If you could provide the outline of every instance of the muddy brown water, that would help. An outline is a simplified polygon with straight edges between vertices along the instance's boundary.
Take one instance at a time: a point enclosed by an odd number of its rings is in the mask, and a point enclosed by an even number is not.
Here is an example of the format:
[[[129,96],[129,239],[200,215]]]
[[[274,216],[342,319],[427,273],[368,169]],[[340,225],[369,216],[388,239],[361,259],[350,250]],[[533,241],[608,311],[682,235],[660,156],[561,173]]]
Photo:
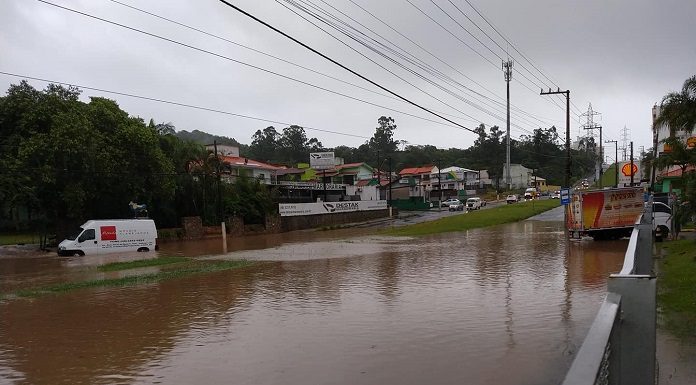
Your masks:
[[[620,269],[627,242],[565,242],[560,222],[527,221],[498,227],[417,238],[385,238],[371,234],[374,229],[290,233],[278,236],[250,237],[231,245],[226,258],[245,258],[263,261],[247,268],[133,287],[89,289],[31,299],[11,299],[0,302],[0,382],[23,384],[141,384],[557,384],[562,380],[606,293],[606,276]],[[56,273],[66,279],[95,274],[92,265],[104,262],[38,255],[18,263],[16,258],[0,258],[0,273],[15,280],[51,281]],[[220,239],[163,245],[162,253],[209,256],[220,253]]]

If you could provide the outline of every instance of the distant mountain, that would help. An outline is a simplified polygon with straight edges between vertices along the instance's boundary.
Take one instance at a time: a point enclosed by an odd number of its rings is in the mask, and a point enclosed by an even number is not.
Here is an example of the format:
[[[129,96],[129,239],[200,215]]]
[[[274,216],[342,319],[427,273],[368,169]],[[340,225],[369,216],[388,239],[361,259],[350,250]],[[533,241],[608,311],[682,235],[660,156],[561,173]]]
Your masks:
[[[185,130],[182,130],[175,133],[175,137],[176,136],[181,139],[195,142],[203,145],[212,144],[216,140],[218,144],[231,145],[242,147],[242,146],[236,139],[223,136],[219,136],[196,130],[189,132]]]

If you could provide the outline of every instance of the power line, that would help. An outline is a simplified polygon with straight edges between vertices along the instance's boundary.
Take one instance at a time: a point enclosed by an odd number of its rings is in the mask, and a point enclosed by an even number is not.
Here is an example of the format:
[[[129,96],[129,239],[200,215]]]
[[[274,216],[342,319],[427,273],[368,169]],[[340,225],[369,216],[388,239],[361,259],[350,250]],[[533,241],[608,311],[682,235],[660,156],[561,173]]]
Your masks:
[[[423,110],[463,129],[474,133],[474,130],[453,121],[422,106],[390,90],[353,70],[315,49],[267,23],[225,0],[218,0],[221,2],[231,8],[232,8],[257,22],[278,33],[307,49],[358,77],[403,100]]]
[[[449,119],[442,117],[436,113],[409,100],[385,88],[384,89],[403,100],[424,110],[452,124],[451,125],[398,110],[358,98],[304,81],[266,69],[262,67],[254,65],[220,54],[197,47],[132,27],[69,8],[65,7],[43,0],[37,0],[37,1],[81,15],[137,32],[159,39],[188,48],[255,69],[295,82],[338,95],[342,96],[346,98],[392,111],[416,118],[447,126],[466,130],[467,131],[474,132],[473,130]]]
[[[503,100],[503,98],[499,96],[492,91],[481,84],[442,59],[426,48],[425,47],[404,34],[364,7],[352,0],[347,0],[352,4],[375,19],[382,24],[424,52],[460,75],[473,83],[485,91],[497,98]],[[537,116],[521,109],[516,106],[511,104],[511,107],[539,121],[544,124],[548,124],[549,123],[540,119],[549,120],[553,120],[551,119]],[[472,89],[467,87],[468,90],[480,96],[489,100],[494,101],[486,96]],[[495,102],[502,105],[501,101],[495,101]]]
[[[408,67],[366,42],[321,16],[294,2],[286,0],[286,1],[323,23],[335,29],[349,38],[357,42],[387,60],[395,64],[410,73],[420,78],[453,97],[460,100],[485,113],[497,119],[501,118],[467,99],[455,93],[430,79]],[[426,91],[383,66],[332,34],[283,4],[280,4],[303,19],[346,46],[363,57],[401,80],[443,104],[455,110],[476,120],[474,117],[457,108]],[[392,50],[391,50],[399,57],[410,60]],[[530,132],[522,127],[516,126],[523,130]],[[373,39],[376,43],[381,44]]]

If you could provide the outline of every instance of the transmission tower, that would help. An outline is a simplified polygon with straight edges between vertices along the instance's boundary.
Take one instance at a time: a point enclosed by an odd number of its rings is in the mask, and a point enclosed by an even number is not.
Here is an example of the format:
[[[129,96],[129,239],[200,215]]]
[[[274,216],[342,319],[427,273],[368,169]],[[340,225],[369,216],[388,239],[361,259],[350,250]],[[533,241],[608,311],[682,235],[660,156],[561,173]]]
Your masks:
[[[600,181],[600,187],[603,187],[601,181],[601,175],[603,158],[602,143],[603,143],[602,136],[602,126],[595,121],[595,116],[601,117],[600,113],[593,110],[590,102],[589,104],[587,112],[580,115],[580,119],[585,118],[585,123],[581,127],[588,132],[587,138],[592,138],[594,143],[598,143],[594,139],[594,130],[599,129],[599,148],[595,147],[597,158],[597,163],[595,169],[595,180]]]
[[[622,154],[622,160],[625,161],[627,160],[627,152],[629,145],[630,139],[630,135],[629,131],[625,125],[623,129],[621,132],[621,145],[619,149],[621,150]]]
[[[502,62],[502,68],[504,72],[504,78],[506,82],[507,88],[507,118],[506,151],[506,182],[508,186],[508,190],[512,189],[511,185],[510,166],[511,168],[510,161],[510,82],[512,78],[512,73],[513,61],[509,60]]]

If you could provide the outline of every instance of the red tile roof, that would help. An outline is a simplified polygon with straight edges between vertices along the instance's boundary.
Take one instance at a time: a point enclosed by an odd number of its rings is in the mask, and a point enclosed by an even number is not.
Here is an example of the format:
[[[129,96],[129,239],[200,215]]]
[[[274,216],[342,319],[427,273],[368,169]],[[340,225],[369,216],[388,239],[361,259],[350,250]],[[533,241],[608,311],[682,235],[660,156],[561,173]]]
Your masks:
[[[682,175],[682,168],[678,166],[672,166],[658,176],[663,177],[681,177]],[[687,172],[696,171],[696,167],[692,165],[690,165],[686,167],[685,171]]]
[[[257,168],[271,170],[277,170],[282,168],[280,167],[274,166],[266,163],[247,158],[242,157],[226,156],[220,157],[224,163],[227,163],[233,166],[243,166],[253,168]]]
[[[425,174],[429,174],[432,170],[433,166],[431,165],[425,165],[427,166],[406,168],[400,171],[399,174],[403,176],[404,175],[412,175]]]

